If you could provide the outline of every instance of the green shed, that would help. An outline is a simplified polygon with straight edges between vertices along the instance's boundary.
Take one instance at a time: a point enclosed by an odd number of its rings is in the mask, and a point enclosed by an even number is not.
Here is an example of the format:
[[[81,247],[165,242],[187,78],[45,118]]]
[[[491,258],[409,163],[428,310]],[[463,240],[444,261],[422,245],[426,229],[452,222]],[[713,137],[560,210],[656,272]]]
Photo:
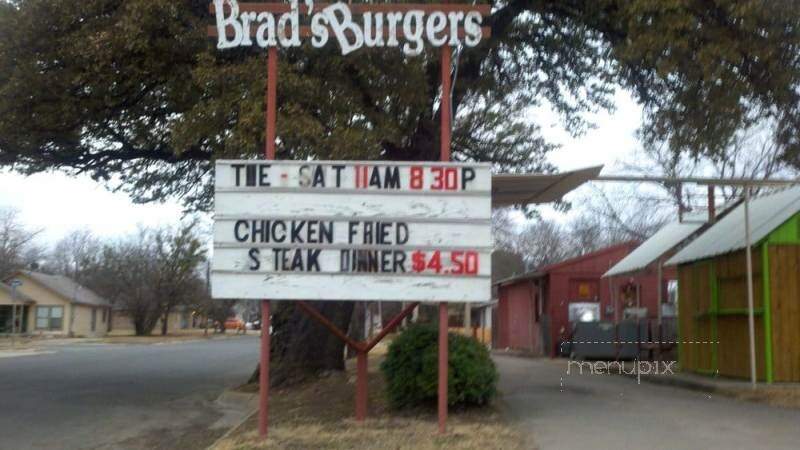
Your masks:
[[[742,203],[665,263],[678,266],[678,293],[679,365],[684,370],[704,374],[749,379],[750,369],[744,207]],[[771,194],[755,198],[750,203],[757,379],[768,382],[800,382],[800,187],[793,187]]]

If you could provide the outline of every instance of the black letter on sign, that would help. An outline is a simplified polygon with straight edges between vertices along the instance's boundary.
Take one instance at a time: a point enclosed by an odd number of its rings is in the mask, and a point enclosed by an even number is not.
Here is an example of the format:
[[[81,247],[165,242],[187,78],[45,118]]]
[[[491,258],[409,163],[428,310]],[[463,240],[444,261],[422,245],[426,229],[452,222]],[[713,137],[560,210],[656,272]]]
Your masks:
[[[352,244],[357,233],[357,227],[359,223],[359,222],[354,221],[350,221],[348,224],[348,228],[349,234],[348,239],[348,243]]]
[[[241,169],[245,167],[243,164],[234,164],[231,166],[235,171],[236,175],[235,176],[235,182],[237,187],[241,185],[241,177],[240,173]]]
[[[408,225],[402,222],[398,222],[396,225],[396,236],[395,245],[403,245],[407,243],[409,238]]]
[[[322,167],[323,166],[316,166],[314,173],[313,186],[314,187],[320,186],[325,188],[325,184],[324,171]]]
[[[298,185],[301,187],[308,187],[311,181],[308,174],[309,166],[305,164],[300,166],[299,171],[299,176]]]
[[[320,248],[315,250],[307,250],[306,270],[310,272],[312,271],[319,272],[321,271],[318,259],[321,252]]]
[[[269,164],[259,164],[259,186],[264,186],[268,187],[272,185],[271,184],[268,178],[269,174],[269,168],[272,166]]]
[[[239,242],[244,242],[248,240],[249,236],[246,231],[248,224],[247,220],[238,220],[235,224],[234,231],[235,239]],[[240,226],[245,226],[245,232],[243,236],[240,233]]]
[[[290,243],[305,243],[300,233],[304,228],[306,224],[306,221],[291,221],[291,230]]]
[[[256,186],[256,181],[257,169],[256,165],[247,165],[246,170],[246,185],[249,186]]]
[[[475,170],[472,168],[463,168],[462,171],[462,190],[466,190],[467,183],[475,179]]]
[[[385,170],[385,189],[400,189],[400,177],[399,168],[396,166],[387,166]]]
[[[343,165],[333,165],[332,167],[333,169],[336,173],[336,187],[338,188],[342,187],[341,184],[341,171],[346,167]]]
[[[248,253],[251,260],[251,264],[249,268],[251,271],[255,271],[259,269],[260,267],[260,262],[259,257],[260,253],[258,248],[251,248]]]

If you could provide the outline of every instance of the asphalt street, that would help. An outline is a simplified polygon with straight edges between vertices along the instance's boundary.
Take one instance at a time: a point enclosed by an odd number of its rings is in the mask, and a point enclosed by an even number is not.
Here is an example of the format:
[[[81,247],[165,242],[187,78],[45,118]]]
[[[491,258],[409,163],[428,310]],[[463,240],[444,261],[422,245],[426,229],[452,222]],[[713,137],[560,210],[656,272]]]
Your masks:
[[[496,355],[495,360],[499,368],[502,403],[517,426],[526,433],[531,447],[543,450],[564,449],[800,449],[800,410],[774,407],[759,403],[745,402],[675,387],[651,384],[618,375],[578,373],[574,370],[567,374],[567,364],[564,360],[528,359]]]
[[[258,339],[253,336],[216,340],[183,342],[158,345],[81,344],[48,347],[51,353],[0,359],[0,449],[169,449],[203,447],[225,429],[214,426],[224,419],[225,413],[215,401],[226,388],[242,384],[253,370],[258,358]]]

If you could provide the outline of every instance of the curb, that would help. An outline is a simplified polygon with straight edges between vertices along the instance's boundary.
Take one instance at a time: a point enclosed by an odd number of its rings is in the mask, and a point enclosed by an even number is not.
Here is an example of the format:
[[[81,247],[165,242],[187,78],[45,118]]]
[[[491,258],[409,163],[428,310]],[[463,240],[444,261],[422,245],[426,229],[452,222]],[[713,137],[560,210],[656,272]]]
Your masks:
[[[233,426],[206,448],[206,450],[212,450],[220,443],[232,435],[236,431],[248,420],[254,415],[258,413],[258,408],[249,413],[239,422]]]
[[[0,359],[6,358],[10,358],[32,356],[44,355],[57,353],[55,351],[41,350],[43,349],[34,348],[32,349],[8,350],[0,350]]]
[[[491,356],[501,356],[514,357],[528,359],[542,359],[547,358],[535,353],[521,350],[507,349],[493,349],[489,351]]]
[[[257,406],[253,408],[252,407],[250,412],[245,413],[242,418],[233,425],[218,438],[206,448],[206,450],[212,450],[221,442],[229,437],[260,410]],[[235,392],[231,389],[227,389],[221,393],[215,401],[215,403],[223,403],[226,398],[234,395],[244,395],[246,394]],[[248,394],[250,398],[254,395]]]

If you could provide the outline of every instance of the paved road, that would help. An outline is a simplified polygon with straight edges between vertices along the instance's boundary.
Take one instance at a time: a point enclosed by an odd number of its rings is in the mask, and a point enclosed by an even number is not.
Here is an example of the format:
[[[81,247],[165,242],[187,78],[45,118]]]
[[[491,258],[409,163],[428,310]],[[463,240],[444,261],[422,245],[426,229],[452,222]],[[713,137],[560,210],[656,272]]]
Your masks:
[[[241,384],[251,372],[258,357],[258,341],[254,336],[227,339],[154,345],[83,344],[50,347],[51,354],[0,359],[0,449],[145,449],[201,448],[222,431],[207,429],[224,421],[225,415],[214,401],[225,388]]]
[[[500,390],[511,415],[530,438],[531,445],[543,450],[564,449],[800,449],[800,411],[735,400],[668,386],[655,385],[616,375],[578,375],[574,368],[566,375],[566,362],[541,359],[534,360],[497,355],[495,359],[500,370]]]

